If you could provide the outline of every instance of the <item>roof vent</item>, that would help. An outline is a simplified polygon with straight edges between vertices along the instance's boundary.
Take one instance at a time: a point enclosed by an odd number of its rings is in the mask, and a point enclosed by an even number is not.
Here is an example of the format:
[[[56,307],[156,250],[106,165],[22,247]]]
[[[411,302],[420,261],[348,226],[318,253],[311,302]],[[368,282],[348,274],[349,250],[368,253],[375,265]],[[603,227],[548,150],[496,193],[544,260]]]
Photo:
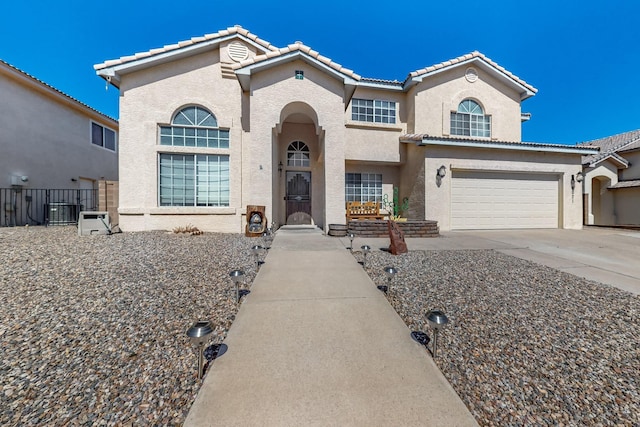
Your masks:
[[[475,68],[471,67],[470,67],[466,69],[465,73],[465,77],[467,81],[472,83],[476,81],[478,78],[478,74]]]
[[[234,42],[228,45],[228,53],[230,58],[236,62],[242,61],[248,58],[249,51],[247,46],[238,42]]]

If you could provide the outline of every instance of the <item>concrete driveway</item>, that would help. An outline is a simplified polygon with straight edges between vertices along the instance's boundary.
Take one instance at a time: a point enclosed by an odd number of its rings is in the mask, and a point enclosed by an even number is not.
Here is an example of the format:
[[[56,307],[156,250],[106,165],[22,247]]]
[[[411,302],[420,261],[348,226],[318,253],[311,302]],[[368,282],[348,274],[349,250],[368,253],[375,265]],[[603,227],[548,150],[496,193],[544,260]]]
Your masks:
[[[442,232],[440,238],[420,239],[406,239],[409,250],[450,250],[473,249],[494,249],[504,253],[541,264],[582,277],[610,285],[640,296],[640,232],[620,229],[586,228],[582,230],[547,229],[543,230],[503,230]],[[374,239],[356,238],[353,245],[356,249],[366,243],[375,247],[387,247],[390,241],[386,238]],[[342,238],[349,246],[349,241]]]

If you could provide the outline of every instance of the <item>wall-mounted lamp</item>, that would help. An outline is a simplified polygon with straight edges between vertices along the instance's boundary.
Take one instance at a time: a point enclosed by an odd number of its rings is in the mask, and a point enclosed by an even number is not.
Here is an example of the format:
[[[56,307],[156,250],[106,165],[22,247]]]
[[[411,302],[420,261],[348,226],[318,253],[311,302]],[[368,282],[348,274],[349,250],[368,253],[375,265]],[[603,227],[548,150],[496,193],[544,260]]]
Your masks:
[[[446,174],[446,167],[443,165],[437,169],[437,176],[440,178],[444,178]]]
[[[280,175],[281,175],[283,168],[283,164],[281,160],[278,165],[278,171]]]
[[[583,176],[582,172],[578,172],[576,175],[576,181],[579,183],[583,182],[584,177]]]
[[[571,179],[570,183],[572,191],[572,193],[575,189],[576,184],[576,180],[574,175],[571,175]]]

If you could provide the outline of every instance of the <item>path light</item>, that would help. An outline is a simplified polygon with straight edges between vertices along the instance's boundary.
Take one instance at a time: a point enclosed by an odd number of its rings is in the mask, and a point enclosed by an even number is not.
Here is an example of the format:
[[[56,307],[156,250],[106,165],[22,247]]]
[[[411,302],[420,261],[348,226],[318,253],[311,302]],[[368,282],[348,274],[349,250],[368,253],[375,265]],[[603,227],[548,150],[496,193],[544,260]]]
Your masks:
[[[448,323],[448,319],[446,315],[442,311],[438,310],[433,310],[427,313],[427,319],[430,326],[434,330],[433,349],[433,354],[434,358],[436,357],[437,349],[438,334],[439,330],[443,327]]]
[[[239,285],[242,280],[243,280],[244,272],[240,270],[234,270],[230,272],[230,276],[235,285],[236,297],[237,304],[240,300],[240,294]]]
[[[354,233],[350,233],[349,232],[348,237],[350,241],[350,247],[348,248],[352,253],[353,249],[353,241],[355,238],[355,237]]]
[[[204,346],[210,336],[214,332],[210,321],[196,321],[187,331],[187,335],[191,340],[192,343],[198,347],[198,380],[202,379],[204,372],[203,373],[204,363],[203,364],[204,357]]]
[[[269,250],[271,246],[271,244],[273,240],[273,236],[270,230],[268,228],[262,235],[264,244],[264,248],[267,250]]]
[[[263,246],[255,245],[253,246],[252,246],[251,250],[254,255],[256,259],[256,271],[259,270],[260,266],[260,253],[263,248],[261,247]]]
[[[363,259],[363,269],[366,265],[366,258],[371,249],[371,247],[367,245],[365,245],[361,246],[361,250],[362,248],[364,258]]]
[[[387,293],[390,288],[391,290],[391,284],[394,277],[398,272],[398,271],[395,267],[389,266],[384,268],[384,271],[388,279],[388,286],[386,285],[377,286],[379,287],[377,288],[385,293]]]

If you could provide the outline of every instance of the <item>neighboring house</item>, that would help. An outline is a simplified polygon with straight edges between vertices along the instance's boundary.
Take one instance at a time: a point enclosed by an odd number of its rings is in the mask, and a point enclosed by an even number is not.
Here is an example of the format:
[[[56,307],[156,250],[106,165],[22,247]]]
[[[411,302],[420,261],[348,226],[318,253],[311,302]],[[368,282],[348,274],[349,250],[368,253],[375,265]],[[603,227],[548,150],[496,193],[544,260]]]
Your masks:
[[[581,156],[597,152],[596,148],[521,142],[521,123],[530,117],[521,111],[521,102],[535,94],[536,89],[477,51],[412,73],[402,82],[365,78],[325,57],[299,41],[280,49],[237,26],[212,34],[95,65],[98,74],[120,90],[120,227],[124,230],[170,229],[190,223],[204,230],[238,232],[244,229],[246,205],[264,205],[269,223],[309,222],[326,229],[329,224],[345,224],[345,201],[379,201],[392,199],[394,186],[399,189],[399,199],[409,198],[408,218],[438,220],[441,230],[479,228],[581,228],[582,199],[572,197],[571,178],[581,170]]]
[[[21,225],[20,219],[28,215],[31,224],[43,222],[45,205],[56,203],[66,203],[74,206],[74,210],[95,208],[96,201],[92,191],[83,192],[82,200],[77,201],[79,192],[57,191],[41,192],[35,190],[93,190],[98,188],[98,180],[118,180],[117,158],[118,122],[7,63],[0,60],[0,190],[1,225]]]
[[[585,224],[610,226],[619,225],[640,225],[640,129],[612,136],[579,144],[583,147],[600,147],[599,153],[583,157]]]

